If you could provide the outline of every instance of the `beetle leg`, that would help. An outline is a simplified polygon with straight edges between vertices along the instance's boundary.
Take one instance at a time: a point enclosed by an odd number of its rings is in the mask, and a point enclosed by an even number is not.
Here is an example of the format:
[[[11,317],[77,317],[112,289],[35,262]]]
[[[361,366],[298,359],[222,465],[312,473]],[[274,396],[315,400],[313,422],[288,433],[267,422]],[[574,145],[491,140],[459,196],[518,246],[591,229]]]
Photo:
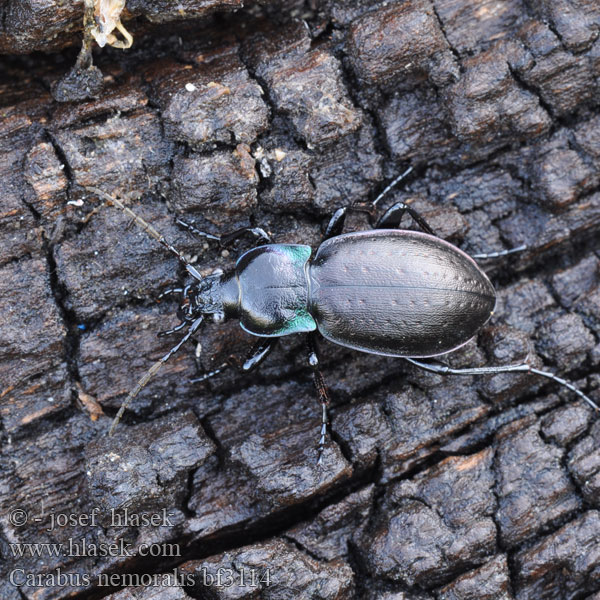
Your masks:
[[[410,167],[394,179],[378,196],[370,205],[353,204],[337,209],[330,219],[324,234],[323,241],[341,234],[343,229],[348,212],[350,210],[367,213],[371,219],[375,210],[377,203],[394,187],[414,169]]]
[[[307,335],[309,355],[308,356],[308,362],[313,371],[313,376],[316,390],[322,407],[321,426],[320,436],[318,446],[318,455],[317,464],[322,466],[325,441],[327,432],[328,416],[327,408],[330,402],[328,391],[322,374],[319,367],[319,362],[314,334]]]
[[[350,207],[341,207],[343,208],[338,208],[332,216],[328,224],[323,237],[323,241],[341,234],[344,226],[347,215],[348,209]]]
[[[445,365],[430,363],[424,363],[411,358],[403,357],[409,362],[419,367],[432,372],[443,374],[474,375],[493,374],[508,372],[529,372],[545,378],[551,379],[575,393],[592,407],[595,411],[600,411],[600,407],[584,393],[567,380],[561,378],[550,372],[539,370],[527,364],[513,365],[503,365],[492,367],[483,367],[460,369],[451,368]]]
[[[500,257],[524,251],[528,248],[524,243],[523,245],[513,248],[505,250],[488,253],[483,253],[472,255],[472,258],[477,259],[487,259]]]
[[[183,288],[175,287],[177,288],[168,288],[159,294],[158,298],[159,300],[169,295],[176,294],[180,294],[183,292]]]
[[[159,337],[163,337],[172,334],[181,330],[187,326],[189,326],[189,322],[187,321],[182,321],[182,322],[173,328],[169,330],[166,330],[158,332],[157,335]]]
[[[413,168],[412,166],[408,168],[404,172],[395,178],[377,197],[372,203],[372,207],[375,208],[378,202],[394,187],[403,179],[412,172]]]
[[[386,229],[399,228],[405,212],[407,211],[412,218],[424,232],[437,237],[433,230],[421,215],[411,207],[403,202],[398,202],[390,207],[378,221],[375,227],[377,229]]]
[[[224,234],[216,235],[201,231],[192,223],[188,223],[178,218],[175,222],[194,234],[205,238],[218,241],[221,245],[225,246],[231,243],[237,239],[249,233],[253,235],[254,237],[267,243],[271,243],[271,238],[268,233],[261,228],[246,227]]]
[[[348,212],[351,211],[366,213],[371,221],[373,214],[373,209],[365,205],[357,204],[353,204],[337,209],[331,218],[324,233],[321,243],[329,238],[337,236],[341,234],[343,230]]]
[[[251,371],[258,367],[267,357],[268,355],[275,346],[279,338],[266,338],[258,342],[252,347],[248,355],[244,361],[239,367],[242,372],[246,373]]]
[[[250,233],[258,240],[267,243],[271,243],[272,240],[269,234],[261,228],[245,227],[229,233],[220,235],[219,238],[221,245],[227,245],[246,234]]]
[[[228,363],[223,363],[221,366],[214,370],[206,373],[201,376],[201,377],[192,379],[191,378],[190,383],[202,382],[220,373],[225,369],[228,367]]]
[[[206,237],[204,238],[215,240],[220,240],[219,236],[205,232],[200,230],[195,227],[194,223],[189,223],[177,218],[176,221],[177,224],[183,227],[192,233],[201,237]]]
[[[252,371],[260,365],[267,357],[278,341],[278,338],[265,338],[252,346],[246,359],[242,362],[232,357],[225,363],[215,370],[205,374],[198,378],[192,379],[190,383],[200,382],[204,381],[221,372],[230,364],[239,370],[245,373]]]

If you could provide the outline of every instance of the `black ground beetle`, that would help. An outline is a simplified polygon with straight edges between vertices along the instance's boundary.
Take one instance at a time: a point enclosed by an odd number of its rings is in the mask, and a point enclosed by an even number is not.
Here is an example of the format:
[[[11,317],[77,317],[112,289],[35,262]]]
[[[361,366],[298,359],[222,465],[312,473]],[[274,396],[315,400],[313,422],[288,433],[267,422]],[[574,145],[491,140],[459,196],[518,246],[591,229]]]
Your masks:
[[[164,363],[196,332],[208,314],[218,321],[228,318],[238,318],[243,329],[261,339],[243,364],[243,371],[254,369],[265,359],[279,337],[296,333],[307,333],[309,338],[309,364],[313,369],[316,387],[322,407],[322,422],[318,451],[318,463],[322,462],[327,426],[328,395],[318,364],[314,341],[316,331],[332,342],[363,352],[403,358],[415,365],[432,372],[468,375],[493,374],[504,372],[529,372],[551,379],[573,391],[596,410],[600,409],[591,399],[569,382],[549,372],[536,369],[527,364],[461,369],[415,360],[442,355],[457,349],[473,337],[492,315],[496,298],[492,283],[473,259],[455,246],[437,237],[423,218],[414,209],[402,202],[394,204],[376,223],[374,230],[341,234],[349,208],[361,210],[355,206],[342,207],[331,218],[322,243],[313,255],[311,246],[291,244],[272,244],[268,234],[260,228],[244,228],[227,235],[212,236],[178,219],[179,224],[199,235],[227,243],[249,233],[267,243],[246,252],[239,257],[233,270],[204,277],[159,233],[120,201],[95,188],[85,188],[127,213],[136,223],[177,257],[193,279],[186,287],[168,289],[163,294],[180,294],[179,315],[181,323],[165,335],[188,328],[183,338],[144,375],[119,409],[109,433],[113,432],[126,407]],[[403,215],[408,212],[423,232],[399,229]],[[390,184],[371,204],[371,212],[384,194],[412,169],[409,169]],[[473,257],[490,258],[511,253],[522,248]],[[193,381],[202,381],[222,371],[223,366]]]

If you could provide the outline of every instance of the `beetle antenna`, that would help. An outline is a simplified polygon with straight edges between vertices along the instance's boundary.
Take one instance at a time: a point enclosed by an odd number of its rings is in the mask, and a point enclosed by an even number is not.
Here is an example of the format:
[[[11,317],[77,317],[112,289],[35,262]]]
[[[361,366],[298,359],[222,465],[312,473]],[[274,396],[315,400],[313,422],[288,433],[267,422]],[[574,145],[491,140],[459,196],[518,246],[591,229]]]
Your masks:
[[[192,323],[187,333],[180,341],[180,342],[150,368],[138,382],[135,387],[128,395],[124,402],[121,405],[108,431],[108,435],[112,435],[127,407],[131,402],[157,372],[170,358],[174,354],[181,348],[198,329],[204,318],[201,316]]]
[[[596,411],[600,411],[600,407],[590,398],[570,382],[557,376],[551,372],[539,370],[527,364],[513,365],[502,365],[494,367],[484,367],[460,369],[455,369],[445,365],[430,363],[424,363],[411,358],[403,357],[409,362],[425,370],[437,373],[444,374],[474,375],[491,374],[506,372],[529,372],[554,381],[574,392]]]
[[[373,209],[381,199],[394,187],[403,179],[409,174],[413,171],[413,167],[411,165],[408,169],[394,179],[377,197],[372,203]]]
[[[102,198],[106,201],[122,211],[134,220],[137,225],[169,251],[174,254],[185,267],[189,274],[197,280],[202,280],[202,276],[176,248],[170,243],[151,225],[118,199],[95,187],[91,187],[83,186],[85,190],[90,192]]]

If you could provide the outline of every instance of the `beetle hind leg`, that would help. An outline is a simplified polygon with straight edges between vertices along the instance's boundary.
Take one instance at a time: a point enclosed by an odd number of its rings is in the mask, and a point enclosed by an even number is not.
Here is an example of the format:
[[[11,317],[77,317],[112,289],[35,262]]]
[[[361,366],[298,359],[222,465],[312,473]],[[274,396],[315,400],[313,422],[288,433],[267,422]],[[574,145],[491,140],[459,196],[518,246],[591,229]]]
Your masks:
[[[548,371],[543,371],[535,368],[525,363],[517,365],[503,365],[491,367],[482,367],[457,369],[449,367],[445,365],[432,363],[425,363],[411,358],[403,357],[409,362],[425,370],[441,374],[475,375],[496,374],[506,372],[528,372],[552,380],[576,394],[596,411],[600,411],[600,407],[590,398],[570,382]]]
[[[205,381],[222,372],[229,366],[228,363],[224,363],[216,369],[205,373],[201,376],[190,380],[190,383],[194,383],[201,382]]]
[[[521,252],[527,250],[527,245],[523,244],[523,245],[517,247],[504,250],[487,253],[482,253],[471,255],[472,258],[480,260],[502,257],[508,255]]]

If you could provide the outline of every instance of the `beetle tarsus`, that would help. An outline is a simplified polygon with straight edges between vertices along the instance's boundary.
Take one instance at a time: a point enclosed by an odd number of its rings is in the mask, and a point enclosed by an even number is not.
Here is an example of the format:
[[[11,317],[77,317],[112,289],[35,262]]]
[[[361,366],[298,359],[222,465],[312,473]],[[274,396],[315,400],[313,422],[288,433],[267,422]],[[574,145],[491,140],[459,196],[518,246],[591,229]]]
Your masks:
[[[323,465],[323,451],[320,449],[319,448],[318,457],[316,463],[318,467],[322,467]]]
[[[325,444],[327,431],[327,422],[328,422],[326,405],[324,403],[322,406],[322,422],[319,442],[318,447],[318,452],[317,465],[321,466],[323,463],[323,456],[325,448]]]
[[[394,179],[377,197],[372,203],[372,207],[375,207],[382,198],[401,181],[409,174],[412,172],[413,168],[414,167],[410,166],[401,174]]]
[[[472,258],[480,260],[501,257],[512,254],[524,251],[527,249],[527,245],[524,244],[517,247],[509,249],[487,253],[483,253],[472,255]]]
[[[319,367],[319,363],[314,334],[309,334],[307,337],[309,351],[308,358],[309,365],[313,371],[313,376],[316,390],[322,407],[320,436],[318,444],[318,455],[317,464],[322,465],[322,459],[324,452],[327,433],[328,417],[328,413],[327,408],[330,402],[328,391],[322,374]]]
[[[180,294],[184,292],[183,288],[177,287],[175,288],[168,288],[166,289],[157,296],[159,300],[169,295],[178,294]]]
[[[189,322],[185,321],[184,321],[180,323],[180,324],[173,328],[168,330],[158,332],[156,337],[164,337],[180,331],[187,326],[189,326]]]
[[[590,405],[595,411],[600,411],[600,407],[584,393],[576,387],[570,382],[550,372],[546,372],[530,367],[529,371],[540,376],[551,379],[567,388],[576,394]]]
[[[228,367],[228,363],[224,363],[216,369],[204,374],[200,377],[196,378],[190,380],[190,383],[196,383],[205,381],[220,373]]]
[[[178,224],[192,233],[201,237],[217,241],[221,246],[226,246],[246,234],[251,234],[256,238],[262,240],[266,243],[271,243],[271,236],[263,229],[259,227],[244,227],[228,233],[218,235],[212,234],[199,230],[194,223],[188,223],[177,217],[176,222]]]
[[[194,234],[205,238],[217,241],[221,240],[219,236],[202,231],[195,227],[195,223],[189,223],[177,217],[176,223],[189,231]]]

